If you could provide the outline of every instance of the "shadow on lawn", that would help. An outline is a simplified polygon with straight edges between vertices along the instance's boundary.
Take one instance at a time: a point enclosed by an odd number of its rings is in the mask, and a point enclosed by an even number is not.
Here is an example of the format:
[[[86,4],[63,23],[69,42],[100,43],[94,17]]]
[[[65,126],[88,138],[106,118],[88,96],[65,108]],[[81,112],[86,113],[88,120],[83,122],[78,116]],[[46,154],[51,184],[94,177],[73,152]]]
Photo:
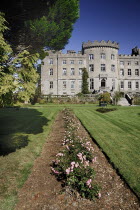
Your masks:
[[[45,117],[41,115],[43,114],[35,109],[22,108],[18,110],[17,110],[13,108],[5,108],[1,110],[0,111],[0,156],[4,156],[10,154],[8,153],[15,152],[17,148],[18,149],[22,148],[27,146],[29,142],[28,134],[34,134],[42,133],[43,131],[43,126],[48,124],[48,119]]]

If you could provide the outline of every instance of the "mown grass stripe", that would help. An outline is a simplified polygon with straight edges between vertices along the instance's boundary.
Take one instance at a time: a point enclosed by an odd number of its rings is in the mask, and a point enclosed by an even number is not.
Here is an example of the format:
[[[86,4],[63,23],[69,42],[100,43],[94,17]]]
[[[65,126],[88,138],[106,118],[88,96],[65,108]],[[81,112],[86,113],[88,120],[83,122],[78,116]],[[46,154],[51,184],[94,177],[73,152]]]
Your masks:
[[[119,170],[122,175],[126,180],[135,192],[140,196],[140,140],[139,142],[140,136],[140,125],[139,121],[140,119],[139,114],[140,109],[136,107],[132,107],[128,108],[122,108],[124,109],[118,107],[118,110],[113,112],[103,114],[97,112],[95,107],[87,109],[83,107],[78,109],[74,108],[75,113],[92,136],[98,143],[113,163]],[[127,112],[130,115],[126,115]]]

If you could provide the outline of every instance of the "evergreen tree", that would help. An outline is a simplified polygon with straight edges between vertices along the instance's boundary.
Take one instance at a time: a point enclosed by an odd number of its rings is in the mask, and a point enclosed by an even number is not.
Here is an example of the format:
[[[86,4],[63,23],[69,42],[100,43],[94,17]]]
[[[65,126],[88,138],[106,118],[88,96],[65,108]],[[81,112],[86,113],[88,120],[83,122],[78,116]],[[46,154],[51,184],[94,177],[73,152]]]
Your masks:
[[[1,12],[0,15],[0,106],[12,105],[13,97],[15,93],[17,94],[18,98],[22,101],[26,101],[28,102],[30,98],[34,95],[37,81],[38,77],[35,66],[34,65],[39,57],[39,53],[31,54],[25,50],[14,57],[13,56],[12,50],[10,46],[5,40],[3,36],[4,31],[8,29],[5,25],[5,20],[4,16]]]
[[[87,81],[89,77],[88,74],[87,70],[85,69],[87,68],[83,68],[82,71],[82,93],[84,94],[88,94],[89,93],[88,86],[88,81]]]
[[[9,65],[11,58],[12,54],[12,50],[10,46],[5,40],[3,36],[4,31],[8,29],[7,28],[5,25],[6,22],[3,14],[1,12],[0,14],[0,106],[4,106],[5,104],[9,105],[11,104],[11,100],[14,88],[15,88],[14,80],[13,75],[14,70],[14,66],[10,65]]]
[[[12,45],[12,49],[20,51],[28,47],[28,51],[33,51],[35,52],[40,50],[44,47],[47,47],[48,49],[61,50],[67,43],[71,35],[73,29],[73,25],[77,19],[79,15],[79,0],[20,0],[10,0],[12,1],[4,0],[8,3],[1,4],[1,10],[5,12],[6,19],[9,23],[10,30],[5,34],[6,40],[10,41]]]
[[[17,67],[16,76],[17,74],[17,83],[18,85],[16,89],[18,99],[23,102],[29,102],[32,97],[33,99],[34,93],[35,95],[36,86],[38,79],[39,76],[36,69],[34,65],[36,62],[39,56],[39,54],[37,53],[33,55],[33,54],[31,55],[28,51],[24,50],[23,52],[18,55],[17,59],[14,60],[14,63],[18,63],[19,67]]]

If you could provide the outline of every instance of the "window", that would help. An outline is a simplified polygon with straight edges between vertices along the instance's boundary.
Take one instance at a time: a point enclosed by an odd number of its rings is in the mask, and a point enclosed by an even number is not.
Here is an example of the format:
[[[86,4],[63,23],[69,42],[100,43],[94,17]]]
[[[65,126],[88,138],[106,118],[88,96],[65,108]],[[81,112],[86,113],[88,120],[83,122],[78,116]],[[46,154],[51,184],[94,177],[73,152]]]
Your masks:
[[[92,77],[90,80],[90,90],[93,90],[94,88],[94,79]]]
[[[135,69],[135,75],[138,76],[139,76],[139,69]]]
[[[106,71],[106,69],[105,64],[101,64],[101,71]]]
[[[70,64],[74,64],[74,60],[72,60],[71,59]]]
[[[79,84],[79,89],[83,88],[82,87],[82,81],[80,79]]]
[[[83,64],[83,61],[81,60],[79,60],[79,64]]]
[[[66,60],[62,60],[64,61],[61,63],[66,64]]]
[[[120,86],[122,90],[124,87],[124,81],[121,81],[121,82]]]
[[[66,89],[66,81],[63,81],[63,89]]]
[[[50,71],[50,75],[53,75],[53,69],[51,67]]]
[[[111,54],[111,60],[115,60],[115,55],[113,54]]]
[[[128,88],[131,89],[131,81],[129,81],[128,84]]]
[[[89,54],[89,60],[93,60],[94,59],[94,55],[93,54]]]
[[[139,65],[139,62],[137,61],[136,60],[135,65]]]
[[[53,60],[54,59],[50,58],[49,63],[52,64],[53,64]]]
[[[112,79],[112,89],[115,89],[115,79]]]
[[[120,61],[120,65],[124,65],[124,61]]]
[[[50,89],[53,89],[53,81],[50,81]]]
[[[131,65],[131,61],[127,61],[129,62],[126,64]]]
[[[106,59],[106,57],[105,53],[101,53],[101,59]]]
[[[75,81],[71,81],[71,89],[74,89],[75,87]]]
[[[82,75],[82,68],[79,68],[79,75]]]
[[[92,71],[93,73],[94,69],[94,64],[90,64],[89,67],[89,71]]]
[[[128,69],[128,76],[131,76],[131,69]]]
[[[111,65],[111,71],[115,71],[115,65]]]
[[[71,68],[71,75],[75,75],[75,69],[73,68]]]
[[[120,75],[123,76],[124,76],[124,69],[120,69]]]
[[[66,68],[63,68],[63,75],[66,75],[67,73],[67,72]]]
[[[135,86],[136,89],[139,89],[139,83],[140,82],[136,81]]]

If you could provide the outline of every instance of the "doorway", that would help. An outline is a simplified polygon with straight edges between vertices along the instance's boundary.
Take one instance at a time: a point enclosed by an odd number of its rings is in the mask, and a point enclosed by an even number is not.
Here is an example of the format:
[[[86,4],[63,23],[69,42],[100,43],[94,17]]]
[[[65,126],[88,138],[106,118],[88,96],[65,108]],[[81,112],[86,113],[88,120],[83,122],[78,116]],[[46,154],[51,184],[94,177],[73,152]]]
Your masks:
[[[101,88],[105,88],[106,86],[106,80],[103,78],[101,81]]]

